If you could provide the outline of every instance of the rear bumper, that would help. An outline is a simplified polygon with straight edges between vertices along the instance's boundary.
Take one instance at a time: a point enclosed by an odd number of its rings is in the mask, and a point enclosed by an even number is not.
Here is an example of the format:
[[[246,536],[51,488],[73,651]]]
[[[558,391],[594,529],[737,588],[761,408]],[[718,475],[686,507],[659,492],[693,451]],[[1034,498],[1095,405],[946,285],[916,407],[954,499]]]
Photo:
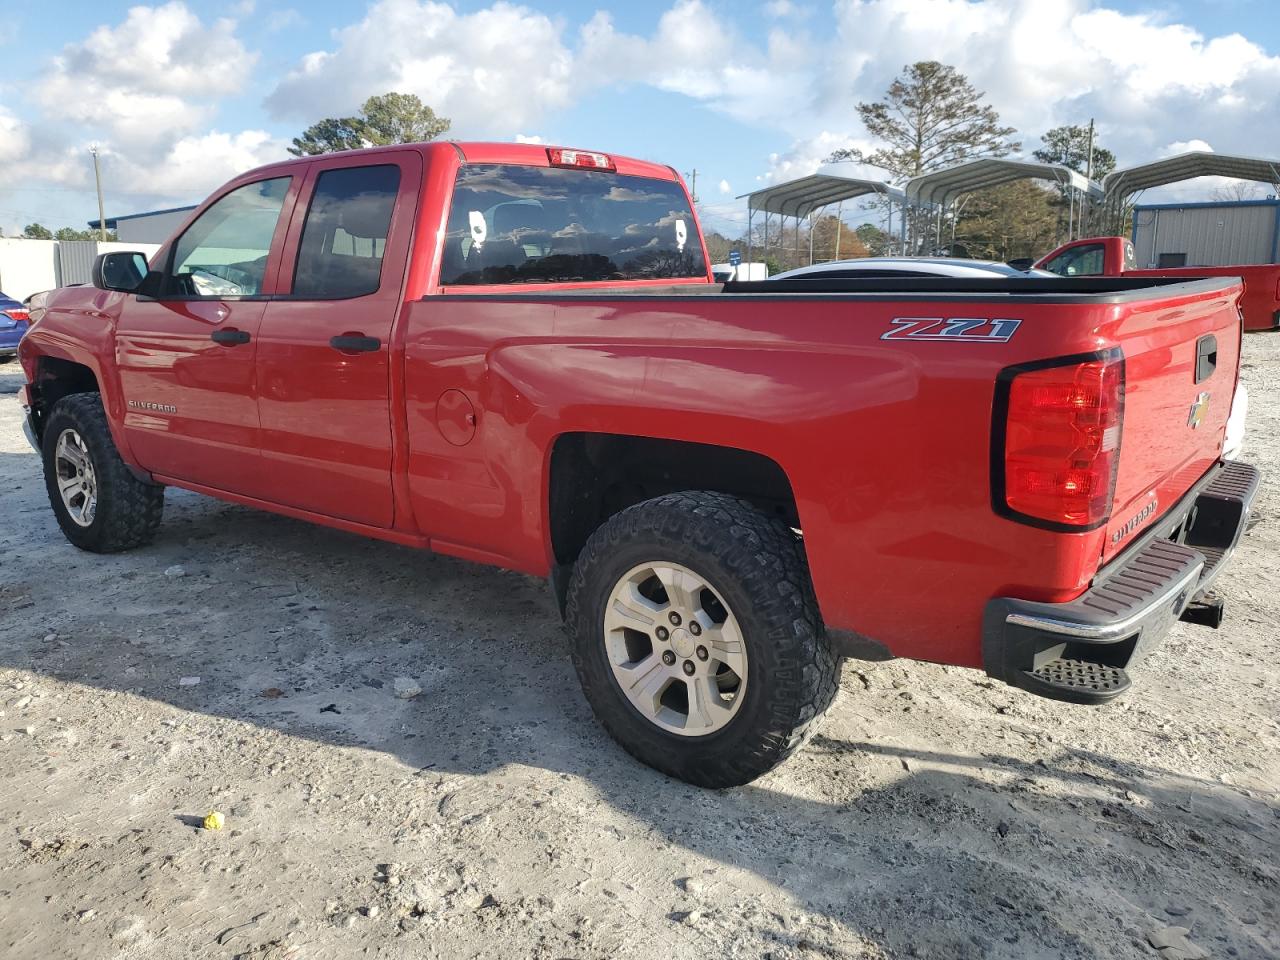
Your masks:
[[[1261,474],[1251,465],[1235,462],[1217,465],[1154,528],[1102,571],[1090,589],[1070,603],[1053,604],[998,597],[988,603],[984,616],[983,654],[985,668],[990,676],[1046,697],[1080,703],[1102,703],[1124,692],[1130,686],[1125,670],[1151,651],[1191,604],[1205,596],[1244,533]]]

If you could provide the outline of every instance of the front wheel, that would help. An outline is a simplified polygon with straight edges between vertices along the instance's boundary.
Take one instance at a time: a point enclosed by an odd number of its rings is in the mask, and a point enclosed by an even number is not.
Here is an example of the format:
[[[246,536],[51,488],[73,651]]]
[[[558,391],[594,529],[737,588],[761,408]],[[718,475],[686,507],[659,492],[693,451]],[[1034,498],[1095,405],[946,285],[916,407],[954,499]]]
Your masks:
[[[119,552],[150,542],[158,529],[163,511],[164,487],[143,482],[133,475],[120,457],[110,433],[100,396],[94,392],[66,396],[54,405],[43,431],[42,450],[47,491],[55,517],[68,540],[81,549],[101,553]]]
[[[823,632],[799,539],[787,525],[728,495],[694,491],[663,496],[631,507],[610,519],[592,535],[577,562],[569,588],[566,621],[583,690],[597,717],[616,740],[639,760],[663,772],[696,785],[719,788],[747,783],[774,767],[797,748],[835,696],[840,665]]]

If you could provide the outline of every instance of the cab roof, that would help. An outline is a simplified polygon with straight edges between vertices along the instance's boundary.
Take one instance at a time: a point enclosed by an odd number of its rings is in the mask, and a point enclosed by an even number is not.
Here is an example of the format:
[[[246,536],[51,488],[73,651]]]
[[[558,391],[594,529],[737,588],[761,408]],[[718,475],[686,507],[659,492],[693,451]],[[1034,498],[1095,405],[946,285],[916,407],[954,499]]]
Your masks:
[[[358,157],[410,150],[416,151],[428,158],[451,152],[463,163],[508,164],[547,167],[551,166],[548,149],[583,149],[546,144],[470,141],[433,141],[420,143],[398,144],[287,159],[259,167],[247,173],[283,170],[317,160],[348,156]],[[669,166],[601,151],[592,151],[604,153],[613,160],[618,174],[672,181],[680,180],[675,170]]]

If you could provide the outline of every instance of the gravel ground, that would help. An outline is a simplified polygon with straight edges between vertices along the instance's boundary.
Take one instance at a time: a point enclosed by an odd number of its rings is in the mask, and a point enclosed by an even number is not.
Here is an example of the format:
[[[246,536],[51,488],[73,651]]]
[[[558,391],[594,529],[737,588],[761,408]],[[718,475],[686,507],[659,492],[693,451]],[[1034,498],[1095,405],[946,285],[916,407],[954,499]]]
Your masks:
[[[549,590],[541,581],[369,541],[171,490],[157,543],[125,556],[93,557],[66,544],[50,516],[37,460],[21,436],[16,365],[0,367],[0,909],[0,955],[7,957],[271,958],[430,957],[642,958],[731,957],[1147,958],[1280,956],[1280,641],[1280,529],[1276,487],[1263,488],[1260,524],[1220,581],[1229,619],[1219,632],[1180,624],[1138,673],[1136,691],[1108,708],[1073,707],[1034,698],[966,670],[903,662],[846,664],[841,692],[819,736],[782,768],[749,787],[715,793],[684,786],[636,764],[599,730],[578,690]],[[1248,338],[1246,371],[1253,403],[1246,457],[1280,477],[1280,335]],[[209,810],[226,814],[221,832],[199,827]],[[420,693],[398,697],[396,678],[412,678]]]

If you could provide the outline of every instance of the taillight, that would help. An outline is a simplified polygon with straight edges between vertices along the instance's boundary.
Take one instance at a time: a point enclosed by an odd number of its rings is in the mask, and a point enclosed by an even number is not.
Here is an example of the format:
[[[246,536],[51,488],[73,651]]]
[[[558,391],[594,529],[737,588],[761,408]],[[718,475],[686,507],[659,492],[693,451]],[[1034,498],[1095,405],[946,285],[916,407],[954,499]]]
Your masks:
[[[1124,395],[1124,362],[1118,350],[1107,353],[1011,368],[1001,374],[997,392],[995,433],[992,459],[995,507],[999,512],[1052,529],[1081,530],[1097,528],[1109,518],[1120,451]]]
[[[605,154],[576,150],[556,148],[549,148],[547,151],[550,164],[554,166],[600,170],[612,172],[616,171],[615,165],[611,158]]]
[[[11,319],[16,322],[27,322],[29,319],[29,312],[25,309],[13,308],[2,312]]]

